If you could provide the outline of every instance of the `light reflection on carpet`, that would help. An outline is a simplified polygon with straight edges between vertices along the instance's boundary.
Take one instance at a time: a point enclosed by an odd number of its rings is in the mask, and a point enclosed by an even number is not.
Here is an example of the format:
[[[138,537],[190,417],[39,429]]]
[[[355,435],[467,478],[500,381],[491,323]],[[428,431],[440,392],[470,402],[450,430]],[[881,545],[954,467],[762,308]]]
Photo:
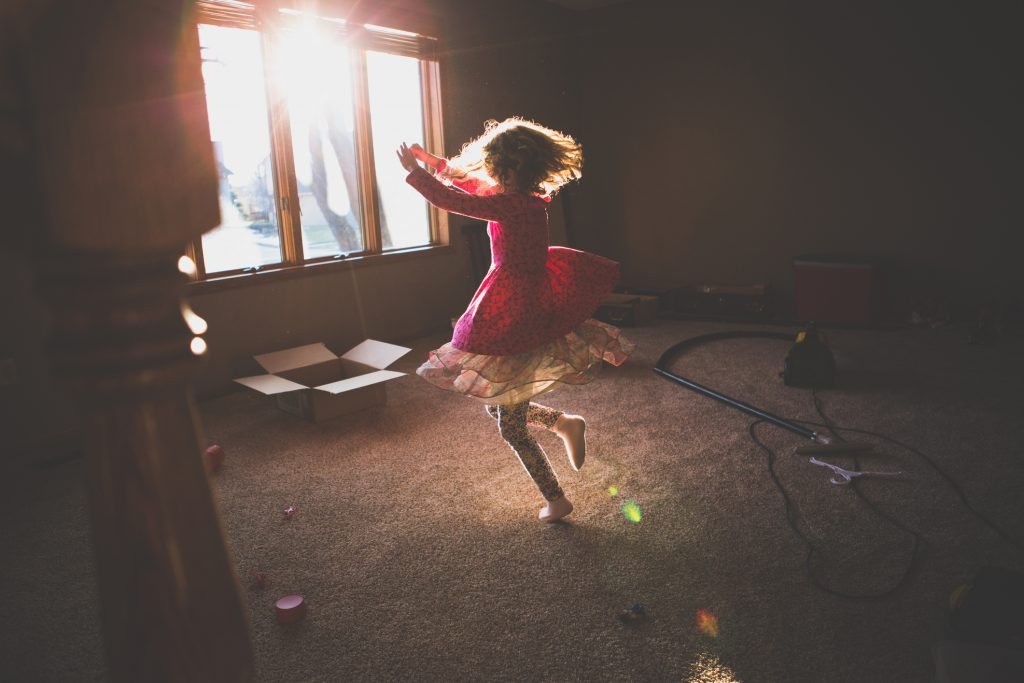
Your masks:
[[[696,614],[696,624],[698,629],[704,634],[714,638],[718,636],[719,632],[718,619],[714,614],[704,609],[699,609]]]
[[[717,657],[709,653],[702,653],[695,662],[691,663],[690,668],[688,683],[742,683],[731,669],[723,664]]]
[[[642,516],[642,512],[639,504],[633,500],[626,500],[623,504],[621,509],[623,514],[627,519],[635,524],[640,523]]]

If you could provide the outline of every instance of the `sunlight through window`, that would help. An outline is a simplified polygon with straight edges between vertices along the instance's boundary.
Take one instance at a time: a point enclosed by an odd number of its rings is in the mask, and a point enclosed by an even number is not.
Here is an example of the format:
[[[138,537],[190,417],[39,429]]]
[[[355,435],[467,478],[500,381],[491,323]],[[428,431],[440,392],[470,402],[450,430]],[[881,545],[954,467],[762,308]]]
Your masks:
[[[363,240],[359,207],[359,172],[356,148],[351,56],[341,37],[322,21],[308,17],[284,34],[275,68],[275,76],[283,88],[287,102],[291,126],[293,155],[301,216],[303,247],[307,259],[363,250]]]
[[[266,273],[315,263],[330,271],[329,262],[340,256],[363,259],[402,249],[448,245],[448,220],[404,183],[406,175],[393,154],[402,141],[442,149],[437,38],[404,29],[433,28],[431,20],[396,18],[399,28],[358,23],[291,8],[257,12],[255,4],[223,0],[205,0],[200,4],[198,30],[210,132],[219,175],[220,225],[191,243],[189,253],[196,256],[190,276],[194,281],[234,278],[259,271]]]
[[[424,245],[430,242],[429,212],[425,203],[418,195],[408,192],[405,180],[407,173],[394,160],[394,151],[403,142],[424,142],[423,102],[419,61],[415,58],[370,51],[366,58],[376,176],[379,190],[383,245],[386,250]]]
[[[202,237],[205,271],[211,273],[254,267],[280,262],[281,255],[272,166],[266,95],[259,33],[251,30],[202,24],[199,31],[209,122],[220,182],[219,186],[220,226]]]

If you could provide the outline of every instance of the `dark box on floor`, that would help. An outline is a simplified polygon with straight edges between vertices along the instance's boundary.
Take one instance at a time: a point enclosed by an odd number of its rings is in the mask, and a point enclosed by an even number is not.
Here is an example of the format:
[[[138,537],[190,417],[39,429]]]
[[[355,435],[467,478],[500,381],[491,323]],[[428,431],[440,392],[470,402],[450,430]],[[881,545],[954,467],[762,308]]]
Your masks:
[[[746,285],[730,285],[696,284],[675,288],[667,294],[667,308],[674,314],[686,316],[735,316],[757,318],[766,317],[770,312],[770,288],[767,284],[757,283]]]
[[[633,294],[614,293],[609,295],[602,303],[594,313],[594,317],[603,322],[622,327],[631,327],[648,325],[653,323],[657,316],[658,310],[658,297]]]
[[[878,265],[867,259],[829,255],[814,254],[799,257],[794,260],[795,294],[798,319],[806,321],[860,325],[877,323],[881,297],[881,274]]]

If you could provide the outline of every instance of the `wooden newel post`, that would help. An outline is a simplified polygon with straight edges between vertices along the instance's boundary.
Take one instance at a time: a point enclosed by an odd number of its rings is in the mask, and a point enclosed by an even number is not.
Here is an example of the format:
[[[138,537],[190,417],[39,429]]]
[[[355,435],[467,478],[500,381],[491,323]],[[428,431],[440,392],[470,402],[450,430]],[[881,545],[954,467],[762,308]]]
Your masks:
[[[201,454],[204,444],[189,385],[197,361],[189,347],[193,336],[181,316],[182,275],[177,270],[177,254],[116,256],[64,251],[41,266],[41,280],[55,313],[51,355],[55,370],[78,396],[81,407],[104,632],[111,675],[117,681],[237,681],[253,679],[248,629],[236,575],[225,545]]]
[[[185,244],[219,224],[218,181],[207,118],[193,3],[182,0],[18,0],[3,25],[3,87],[5,148],[16,150],[36,211],[24,215],[40,239],[39,280],[54,311],[52,355],[57,374],[75,389],[83,415],[104,634],[112,678],[117,681],[245,681],[255,678],[246,614],[201,457],[202,437],[188,382],[196,361],[189,347],[192,336],[182,317],[181,302],[184,280],[176,265]]]

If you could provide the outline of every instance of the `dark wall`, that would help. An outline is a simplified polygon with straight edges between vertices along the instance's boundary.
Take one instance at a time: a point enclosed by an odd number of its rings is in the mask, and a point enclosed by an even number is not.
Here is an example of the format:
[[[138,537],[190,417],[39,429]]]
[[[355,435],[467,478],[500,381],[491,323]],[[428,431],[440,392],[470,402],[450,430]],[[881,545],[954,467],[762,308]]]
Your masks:
[[[446,151],[449,156],[457,154],[463,143],[482,133],[484,121],[518,115],[573,134],[579,129],[581,85],[572,35],[580,27],[581,15],[538,0],[509,3],[492,0],[432,0],[430,4],[436,14],[444,17],[445,49],[442,58]],[[568,243],[566,221],[572,188],[556,196],[549,208],[552,238],[555,243]],[[457,225],[466,223],[460,217],[452,217]]]
[[[921,290],[940,290],[944,295],[985,296],[1022,282],[1016,253],[1008,247],[1021,222],[1020,201],[1020,75],[1011,59],[1017,23],[1009,4],[972,3],[799,2],[699,1],[682,3],[633,2],[590,13],[580,38],[583,134],[589,165],[578,203],[579,224],[590,226],[583,245],[622,260],[627,283],[665,287],[702,281],[725,285],[768,281],[785,295],[792,290],[792,258],[811,252],[852,253],[880,258],[889,274],[893,314]]]

